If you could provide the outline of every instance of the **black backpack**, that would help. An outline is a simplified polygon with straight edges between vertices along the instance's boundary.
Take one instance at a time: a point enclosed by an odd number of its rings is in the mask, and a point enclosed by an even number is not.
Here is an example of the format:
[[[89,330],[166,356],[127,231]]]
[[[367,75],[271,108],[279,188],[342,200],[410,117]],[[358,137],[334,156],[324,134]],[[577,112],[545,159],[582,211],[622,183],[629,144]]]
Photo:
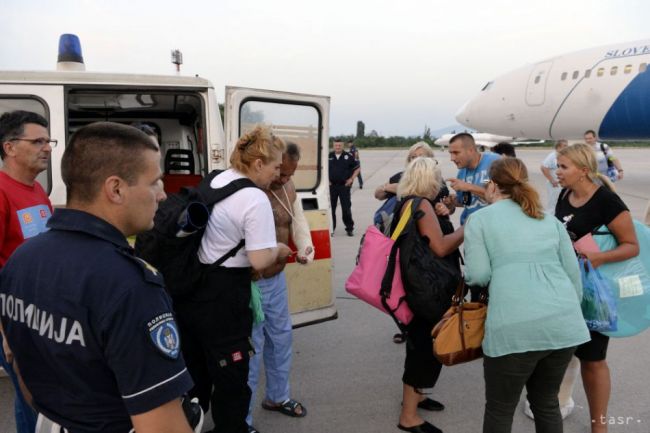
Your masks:
[[[406,302],[415,315],[432,323],[437,323],[445,312],[451,305],[452,298],[462,278],[460,266],[461,256],[458,250],[442,258],[438,257],[430,250],[428,238],[418,232],[416,221],[424,215],[422,211],[417,210],[422,197],[405,197],[396,207],[394,215],[398,216],[403,205],[412,198],[412,218],[400,237],[399,252],[400,268],[406,296]],[[453,224],[446,218],[438,217],[443,234],[448,234],[454,231]]]
[[[135,249],[136,255],[150,263],[162,273],[168,293],[176,300],[185,298],[192,293],[200,279],[203,267],[196,256],[213,207],[217,203],[243,188],[257,187],[249,178],[237,179],[219,189],[210,188],[210,183],[222,170],[214,170],[194,188],[182,188],[179,193],[169,195],[165,201],[161,202],[154,218],[154,228],[136,236]],[[212,265],[218,266],[237,253],[244,245],[244,239]]]

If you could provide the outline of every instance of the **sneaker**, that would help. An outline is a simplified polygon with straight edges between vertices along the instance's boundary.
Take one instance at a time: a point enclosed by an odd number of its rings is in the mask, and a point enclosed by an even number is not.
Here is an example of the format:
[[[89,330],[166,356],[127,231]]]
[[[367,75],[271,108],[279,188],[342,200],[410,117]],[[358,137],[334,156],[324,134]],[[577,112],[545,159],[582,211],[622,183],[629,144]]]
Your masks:
[[[354,236],[353,230],[346,230],[347,236],[351,237]]]
[[[259,433],[259,432],[256,428],[252,426],[248,426],[248,433]]]

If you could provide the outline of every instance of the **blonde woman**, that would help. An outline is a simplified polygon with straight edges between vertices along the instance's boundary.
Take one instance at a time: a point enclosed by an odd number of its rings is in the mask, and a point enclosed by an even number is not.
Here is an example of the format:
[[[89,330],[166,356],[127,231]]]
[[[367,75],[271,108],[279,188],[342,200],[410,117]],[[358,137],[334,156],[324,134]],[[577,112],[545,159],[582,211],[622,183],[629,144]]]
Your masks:
[[[639,248],[630,212],[619,196],[615,194],[610,180],[599,172],[595,153],[591,146],[584,144],[575,144],[559,151],[558,158],[557,179],[563,189],[555,209],[555,215],[564,225],[572,240],[576,241],[605,224],[620,244],[613,250],[604,252],[578,251],[586,256],[596,268],[605,263],[622,261],[638,255]],[[592,419],[591,428],[592,433],[602,433],[607,431],[607,409],[611,387],[611,382],[606,357],[609,337],[592,330],[590,341],[578,347],[576,357],[580,360],[582,377]]]
[[[181,335],[183,355],[195,385],[189,395],[198,397],[204,410],[211,406],[215,432],[248,433],[246,419],[251,393],[247,383],[249,368],[249,357],[252,352],[250,341],[252,330],[252,316],[250,307],[251,268],[260,271],[275,263],[276,259],[287,257],[292,251],[284,244],[276,242],[274,219],[270,202],[264,191],[279,174],[285,144],[267,128],[259,126],[240,137],[230,158],[231,168],[218,175],[209,184],[214,189],[221,188],[238,179],[248,178],[259,188],[242,188],[214,206],[198,252],[199,259],[206,267],[197,288],[185,298],[175,303]],[[244,246],[234,250],[243,239]],[[225,258],[220,265],[215,264]]]
[[[431,342],[431,330],[435,323],[416,314],[407,327],[406,357],[403,376],[403,403],[398,426],[400,430],[416,433],[440,433],[440,429],[422,419],[417,412],[418,408],[431,411],[439,411],[445,409],[442,404],[423,395],[422,390],[434,387],[440,373],[442,365],[433,357]],[[394,221],[399,220],[399,216],[413,198],[422,198],[417,210],[422,212],[422,217],[416,220],[416,225],[420,242],[425,242],[433,255],[447,259],[459,268],[459,264],[455,254],[463,239],[463,228],[453,231],[453,226],[439,223],[432,203],[441,189],[440,172],[435,161],[427,157],[417,157],[409,163],[399,183],[396,191],[401,203],[396,207]],[[405,279],[404,286],[408,296],[409,287]],[[449,306],[442,305],[441,312]]]

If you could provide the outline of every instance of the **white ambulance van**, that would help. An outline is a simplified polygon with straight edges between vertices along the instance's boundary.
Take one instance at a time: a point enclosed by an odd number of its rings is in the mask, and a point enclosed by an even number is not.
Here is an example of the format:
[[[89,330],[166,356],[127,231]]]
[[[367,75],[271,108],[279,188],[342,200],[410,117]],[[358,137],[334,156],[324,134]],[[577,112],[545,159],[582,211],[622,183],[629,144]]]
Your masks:
[[[292,262],[286,268],[293,325],[297,327],[337,318],[331,276],[330,213],[328,167],[328,147],[329,97],[226,86],[223,123],[214,87],[208,80],[198,77],[98,73],[74,70],[84,68],[75,64],[63,55],[65,70],[47,71],[0,71],[0,113],[20,109],[39,113],[49,121],[51,138],[59,141],[52,151],[50,166],[38,178],[56,208],[65,206],[66,194],[60,171],[61,158],[71,134],[80,127],[96,121],[108,121],[130,124],[137,122],[146,123],[156,131],[161,148],[165,188],[168,193],[177,192],[182,186],[194,185],[211,170],[228,168],[230,152],[238,137],[258,123],[269,124],[278,136],[299,145],[302,157],[293,179],[303,204],[315,247],[315,262],[305,266]],[[80,47],[77,59],[81,60]]]

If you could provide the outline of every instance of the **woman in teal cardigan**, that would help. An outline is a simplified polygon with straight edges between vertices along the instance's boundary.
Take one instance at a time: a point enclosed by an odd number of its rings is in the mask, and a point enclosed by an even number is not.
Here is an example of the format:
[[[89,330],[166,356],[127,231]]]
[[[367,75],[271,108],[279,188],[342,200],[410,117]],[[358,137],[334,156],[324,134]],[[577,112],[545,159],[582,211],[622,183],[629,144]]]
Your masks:
[[[562,421],[558,400],[558,392],[564,373],[577,345],[589,340],[589,334],[583,318],[580,306],[582,295],[581,277],[570,239],[562,224],[554,217],[545,215],[536,190],[529,184],[526,167],[520,159],[506,158],[493,162],[485,195],[491,205],[470,216],[465,228],[465,276],[468,284],[488,286],[489,300],[485,334],[483,342],[486,401],[483,428],[484,433],[511,432],[513,415],[525,385],[538,432],[562,433]]]

